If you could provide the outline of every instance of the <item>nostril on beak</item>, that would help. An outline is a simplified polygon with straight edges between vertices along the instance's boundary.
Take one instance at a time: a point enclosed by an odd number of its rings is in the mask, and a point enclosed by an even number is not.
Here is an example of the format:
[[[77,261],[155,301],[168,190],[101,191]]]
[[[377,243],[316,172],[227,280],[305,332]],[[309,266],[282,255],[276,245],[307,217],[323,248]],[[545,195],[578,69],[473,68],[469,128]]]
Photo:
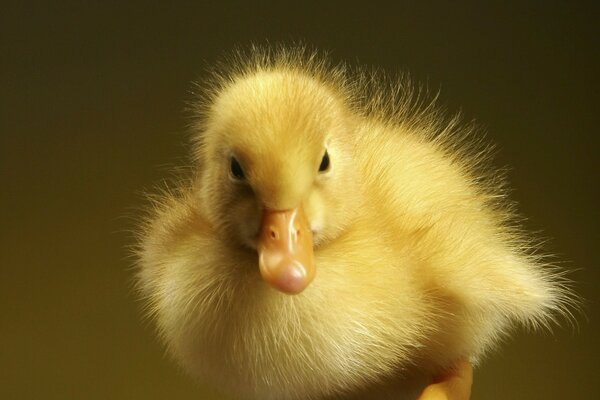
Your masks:
[[[275,227],[271,226],[269,229],[270,233],[270,237],[275,240],[278,240],[279,238],[279,234]]]

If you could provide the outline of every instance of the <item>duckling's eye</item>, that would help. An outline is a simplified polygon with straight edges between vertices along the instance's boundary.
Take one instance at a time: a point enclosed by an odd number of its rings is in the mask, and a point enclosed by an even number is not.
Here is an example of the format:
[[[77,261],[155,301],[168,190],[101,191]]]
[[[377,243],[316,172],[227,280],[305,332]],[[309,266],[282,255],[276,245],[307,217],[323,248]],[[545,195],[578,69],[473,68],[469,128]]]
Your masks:
[[[321,162],[319,168],[319,172],[325,172],[329,169],[330,165],[330,159],[327,151],[325,151],[325,154],[324,154]]]
[[[231,157],[230,162],[230,171],[232,176],[236,179],[241,180],[245,179],[245,176],[242,168],[238,161],[237,161],[235,157]]]

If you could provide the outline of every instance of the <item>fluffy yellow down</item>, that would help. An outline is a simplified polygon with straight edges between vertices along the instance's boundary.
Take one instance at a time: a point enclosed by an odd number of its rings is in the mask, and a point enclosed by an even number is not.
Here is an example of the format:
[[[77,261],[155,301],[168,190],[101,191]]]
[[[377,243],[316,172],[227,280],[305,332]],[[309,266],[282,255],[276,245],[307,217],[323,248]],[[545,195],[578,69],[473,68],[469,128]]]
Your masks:
[[[190,373],[236,399],[403,398],[410,398],[433,376],[463,357],[475,362],[518,323],[538,327],[567,312],[572,298],[559,271],[541,261],[514,223],[497,174],[482,167],[487,150],[478,144],[473,127],[461,127],[455,119],[447,119],[431,104],[422,101],[421,92],[405,80],[393,81],[380,75],[327,64],[326,60],[302,49],[266,51],[254,49],[217,68],[216,80],[201,89],[194,133],[192,175],[158,197],[140,232],[138,287],[169,351]],[[285,295],[261,281],[254,244],[263,207],[283,209],[303,204],[314,235],[316,278],[301,295]],[[232,179],[229,163],[233,155],[243,167],[245,180]],[[330,170],[321,173],[317,170],[326,149],[331,159]]]

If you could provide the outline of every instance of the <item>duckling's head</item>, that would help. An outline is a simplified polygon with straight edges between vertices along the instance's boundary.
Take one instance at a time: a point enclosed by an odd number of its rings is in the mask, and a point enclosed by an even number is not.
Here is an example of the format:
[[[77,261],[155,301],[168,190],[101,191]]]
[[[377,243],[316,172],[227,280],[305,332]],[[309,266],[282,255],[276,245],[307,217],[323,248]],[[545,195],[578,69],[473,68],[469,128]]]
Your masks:
[[[356,207],[357,197],[351,159],[352,118],[341,90],[305,72],[278,68],[245,74],[230,81],[217,92],[208,107],[202,133],[198,141],[197,153],[201,169],[198,184],[204,214],[224,240],[257,251],[257,260],[263,279],[285,293],[299,293],[310,283],[315,274],[313,247],[322,245],[336,237],[349,222]]]

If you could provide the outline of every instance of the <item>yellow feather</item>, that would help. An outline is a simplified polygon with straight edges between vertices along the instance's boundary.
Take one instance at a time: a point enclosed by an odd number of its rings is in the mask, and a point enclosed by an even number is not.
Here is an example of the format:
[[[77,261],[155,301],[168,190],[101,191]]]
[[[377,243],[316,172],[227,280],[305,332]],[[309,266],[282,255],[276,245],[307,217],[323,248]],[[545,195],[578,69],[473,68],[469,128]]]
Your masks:
[[[489,148],[479,144],[476,129],[448,118],[407,79],[395,81],[378,74],[328,64],[328,60],[302,48],[269,50],[252,48],[248,54],[239,54],[225,67],[221,65],[215,80],[201,89],[193,145],[194,175],[160,198],[140,232],[138,285],[170,353],[193,375],[240,399],[315,399],[341,395],[398,399],[400,391],[410,398],[426,381],[462,357],[475,363],[517,324],[536,327],[567,314],[575,301],[562,274],[537,254],[531,240],[521,233],[504,194],[501,175],[485,167]],[[258,231],[262,207],[285,209],[303,203],[315,237],[316,278],[302,294],[291,296],[275,290],[261,280],[252,239]],[[243,183],[229,177],[229,161],[234,155],[245,172]],[[331,160],[330,170],[322,174],[317,171],[326,148]]]

